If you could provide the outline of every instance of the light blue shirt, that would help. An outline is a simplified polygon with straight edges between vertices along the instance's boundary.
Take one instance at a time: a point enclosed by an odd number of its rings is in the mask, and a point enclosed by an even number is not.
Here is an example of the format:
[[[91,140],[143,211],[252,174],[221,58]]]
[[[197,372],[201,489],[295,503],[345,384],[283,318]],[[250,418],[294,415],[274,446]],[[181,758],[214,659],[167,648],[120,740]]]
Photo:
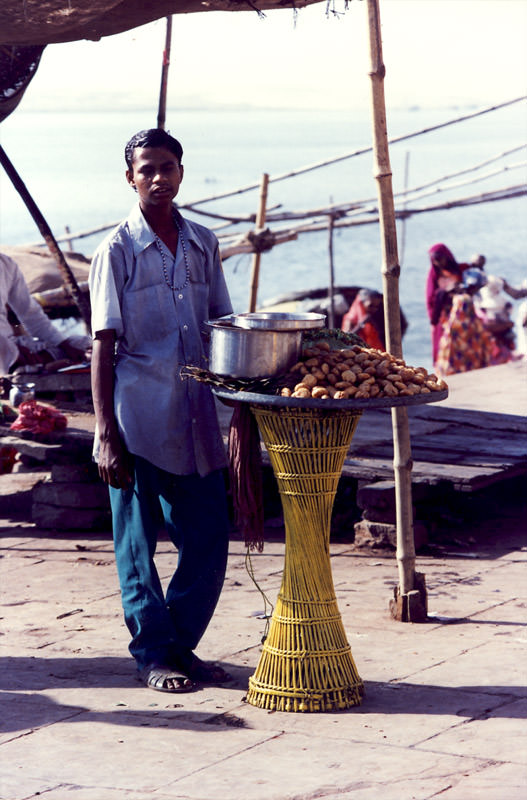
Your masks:
[[[114,397],[115,413],[120,432],[129,451],[174,474],[205,474],[226,465],[226,454],[218,423],[213,396],[209,387],[192,379],[181,380],[180,371],[184,365],[207,367],[206,349],[203,337],[204,321],[230,313],[232,308],[221,264],[217,239],[207,228],[177,215],[187,255],[190,279],[185,287],[186,270],[181,242],[175,260],[168,249],[164,249],[170,284],[183,287],[175,291],[168,286],[163,271],[163,261],[152,231],[137,204],[126,219],[98,247],[93,259],[89,279],[92,310],[92,331],[115,329],[117,338]],[[94,453],[97,459],[98,439],[96,431]]]

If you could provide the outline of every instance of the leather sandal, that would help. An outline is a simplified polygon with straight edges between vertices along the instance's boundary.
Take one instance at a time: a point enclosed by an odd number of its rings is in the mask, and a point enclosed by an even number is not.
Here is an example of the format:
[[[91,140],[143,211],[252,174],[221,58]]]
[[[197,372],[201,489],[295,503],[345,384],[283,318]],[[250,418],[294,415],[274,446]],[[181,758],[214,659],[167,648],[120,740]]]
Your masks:
[[[169,693],[186,693],[195,690],[196,686],[193,680],[183,673],[177,670],[157,664],[149,664],[139,672],[139,679],[149,688],[158,691]]]
[[[216,663],[203,661],[193,653],[190,655],[188,667],[185,659],[181,666],[190,679],[201,683],[218,684],[222,684],[232,680],[232,676]]]

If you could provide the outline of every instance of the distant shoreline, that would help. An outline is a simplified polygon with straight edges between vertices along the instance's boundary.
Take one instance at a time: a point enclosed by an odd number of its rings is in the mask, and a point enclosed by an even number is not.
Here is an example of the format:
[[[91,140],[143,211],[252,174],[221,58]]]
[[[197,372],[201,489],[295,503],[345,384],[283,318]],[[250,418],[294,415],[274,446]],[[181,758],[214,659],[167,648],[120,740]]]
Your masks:
[[[300,113],[365,113],[369,111],[369,107],[365,106],[355,107],[319,107],[291,108],[283,106],[258,106],[245,103],[238,104],[198,105],[178,106],[176,111],[197,113],[230,112],[236,113],[243,112],[268,112]],[[26,108],[22,104],[15,112],[17,116],[34,113],[145,113],[154,114],[156,109],[149,105],[127,105],[120,106],[116,103],[105,105],[87,105],[85,101],[82,105],[76,106],[69,105],[39,104]],[[442,106],[394,106],[387,109],[387,113],[400,112],[463,112],[476,110],[479,106],[475,103],[460,105],[454,104]]]

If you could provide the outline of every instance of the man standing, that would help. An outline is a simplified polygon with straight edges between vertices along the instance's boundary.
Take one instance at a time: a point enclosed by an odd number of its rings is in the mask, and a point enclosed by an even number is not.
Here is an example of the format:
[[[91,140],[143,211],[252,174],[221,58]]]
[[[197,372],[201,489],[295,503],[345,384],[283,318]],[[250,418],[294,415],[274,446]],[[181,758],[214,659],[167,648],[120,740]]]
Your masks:
[[[226,457],[211,390],[206,385],[179,377],[182,365],[207,365],[201,328],[205,320],[232,312],[221,264],[217,239],[213,233],[199,224],[183,219],[173,203],[183,178],[181,143],[160,128],[138,132],[125,146],[126,180],[137,193],[139,201],[130,214],[97,249],[90,273],[93,339],[92,386],[97,429],[94,453],[101,478],[110,486],[115,551],[125,619],[131,635],[130,651],[136,660],[140,678],[152,689],[170,692],[192,691],[198,681],[218,683],[230,679],[221,667],[201,660],[193,653],[212,616],[223,585],[227,559],[229,527],[223,471]],[[178,566],[164,594],[154,562],[157,535],[165,527],[178,551]]]

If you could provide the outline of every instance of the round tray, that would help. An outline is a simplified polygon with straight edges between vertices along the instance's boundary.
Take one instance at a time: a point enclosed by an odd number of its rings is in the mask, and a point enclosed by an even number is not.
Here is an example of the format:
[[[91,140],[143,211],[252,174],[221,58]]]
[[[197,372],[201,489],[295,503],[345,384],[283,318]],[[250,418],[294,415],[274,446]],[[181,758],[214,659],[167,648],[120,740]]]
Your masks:
[[[324,327],[326,315],[312,312],[299,313],[263,312],[245,312],[247,313],[233,314],[231,317],[232,323],[235,327],[239,327],[247,329],[259,329],[279,331],[305,330]]]
[[[448,389],[410,396],[388,397],[356,400],[352,398],[345,400],[305,398],[297,398],[242,391],[238,391],[216,387],[211,387],[214,393],[219,399],[261,405],[277,407],[310,408],[319,408],[331,410],[362,410],[426,404],[443,400],[448,397]]]

